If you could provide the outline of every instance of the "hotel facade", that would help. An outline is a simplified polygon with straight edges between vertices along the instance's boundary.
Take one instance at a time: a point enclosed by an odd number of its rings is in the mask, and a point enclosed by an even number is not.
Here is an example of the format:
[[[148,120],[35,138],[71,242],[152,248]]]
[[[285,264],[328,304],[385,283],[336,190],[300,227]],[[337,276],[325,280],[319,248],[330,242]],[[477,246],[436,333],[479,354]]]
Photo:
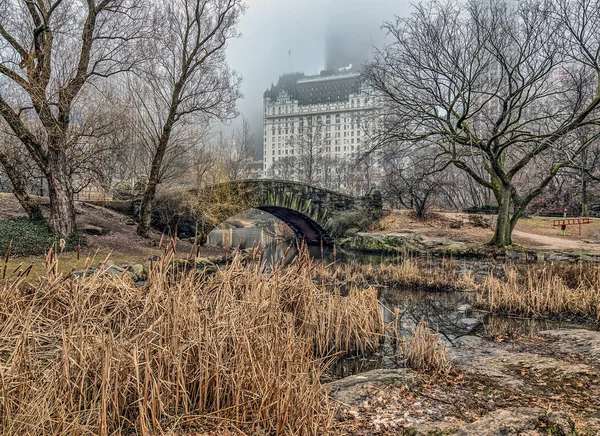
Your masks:
[[[271,176],[279,161],[296,157],[301,158],[303,153],[307,153],[304,143],[309,131],[312,139],[311,152],[317,153],[331,162],[355,159],[371,147],[369,140],[372,132],[374,109],[374,100],[368,88],[361,84],[361,75],[349,67],[333,71],[324,71],[314,76],[307,76],[301,73],[287,74],[280,77],[278,82],[264,93],[264,146],[263,157],[265,178]]]

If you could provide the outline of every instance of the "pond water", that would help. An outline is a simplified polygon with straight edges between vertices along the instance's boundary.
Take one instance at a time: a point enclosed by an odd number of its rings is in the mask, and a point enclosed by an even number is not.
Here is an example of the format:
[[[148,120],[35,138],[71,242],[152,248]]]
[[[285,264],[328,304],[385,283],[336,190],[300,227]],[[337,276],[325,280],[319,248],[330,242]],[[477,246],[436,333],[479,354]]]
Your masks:
[[[457,338],[468,335],[485,336],[534,334],[539,331],[563,328],[580,328],[593,329],[594,325],[551,320],[537,320],[488,314],[473,308],[476,298],[475,292],[434,292],[401,290],[390,288],[379,288],[380,309],[386,326],[394,321],[394,309],[399,308],[400,333],[405,336],[409,336],[411,330],[424,318],[430,327],[439,332],[441,342],[448,346],[452,346]],[[250,247],[260,242],[265,252],[264,259],[269,259],[273,262],[279,262],[285,255],[285,262],[291,262],[297,253],[297,245],[293,242],[278,241],[270,233],[260,228],[241,228],[243,229],[215,230],[209,236],[209,243],[216,245]],[[397,348],[387,339],[377,353],[364,358],[349,358],[338,360],[331,369],[331,377],[338,378],[374,369],[403,367],[404,363],[398,356]],[[311,255],[315,258],[330,262],[356,262],[376,265],[385,262],[400,262],[400,257],[380,255],[370,255],[318,247],[308,247]],[[460,267],[477,271],[490,266],[480,262],[470,261],[461,263]]]
[[[264,249],[264,259],[268,259],[273,263],[278,263],[285,256],[285,262],[291,262],[298,252],[297,242],[293,241],[284,241],[275,237],[272,231],[268,228],[254,227],[245,227],[247,228],[217,229],[213,230],[208,236],[207,241],[208,245],[218,246],[227,248],[236,247],[249,248],[258,244]],[[353,252],[348,252],[330,247],[308,246],[308,250],[311,256],[317,259],[321,259],[328,262],[336,261],[343,262],[354,262],[377,265],[383,262],[398,261],[398,256],[368,254]]]

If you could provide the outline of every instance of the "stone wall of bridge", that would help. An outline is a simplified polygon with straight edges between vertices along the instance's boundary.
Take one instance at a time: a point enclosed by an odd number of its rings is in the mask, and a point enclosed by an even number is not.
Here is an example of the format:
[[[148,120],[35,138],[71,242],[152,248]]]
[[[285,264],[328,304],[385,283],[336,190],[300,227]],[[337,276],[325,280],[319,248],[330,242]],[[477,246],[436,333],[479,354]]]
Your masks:
[[[302,183],[277,180],[247,180],[206,187],[193,193],[204,201],[213,196],[215,202],[232,203],[230,214],[235,214],[251,208],[262,210],[271,214],[285,222],[293,229],[298,236],[306,240],[309,244],[332,243],[335,238],[343,236],[349,221],[361,219],[377,219],[381,214],[383,204],[380,192],[374,189],[366,197],[355,197],[307,185]],[[206,235],[217,223],[211,224],[205,221],[202,226]]]

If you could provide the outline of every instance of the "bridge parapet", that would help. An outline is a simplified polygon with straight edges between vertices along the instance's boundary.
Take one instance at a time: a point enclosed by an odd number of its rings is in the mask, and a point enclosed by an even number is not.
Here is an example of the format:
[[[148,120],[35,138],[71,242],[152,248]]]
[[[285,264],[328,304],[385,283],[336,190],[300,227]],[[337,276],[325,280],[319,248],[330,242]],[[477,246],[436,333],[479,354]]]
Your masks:
[[[228,209],[230,216],[250,208],[262,210],[272,214],[288,224],[295,232],[310,244],[331,244],[335,238],[344,236],[348,222],[363,220],[373,220],[381,215],[383,205],[380,191],[373,189],[366,197],[355,197],[301,183],[278,180],[243,180],[203,188],[193,192],[204,201],[213,196],[215,202],[226,202],[221,198],[224,194],[231,205]],[[210,222],[199,216],[195,218],[202,222],[203,233],[207,235],[218,223]],[[214,196],[215,192],[220,196]]]

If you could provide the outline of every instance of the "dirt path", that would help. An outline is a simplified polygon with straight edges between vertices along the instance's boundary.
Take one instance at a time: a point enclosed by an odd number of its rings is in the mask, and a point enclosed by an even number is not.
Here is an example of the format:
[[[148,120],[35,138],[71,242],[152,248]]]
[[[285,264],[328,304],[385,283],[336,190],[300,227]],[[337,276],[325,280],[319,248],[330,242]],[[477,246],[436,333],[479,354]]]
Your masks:
[[[445,245],[459,247],[484,244],[491,240],[493,233],[493,217],[480,215],[477,223],[473,221],[474,215],[447,212],[433,213],[427,221],[416,220],[410,210],[395,210],[377,222],[372,231],[373,233],[402,236],[420,236],[426,245]],[[594,219],[591,225],[582,226],[580,236],[576,227],[568,227],[566,237],[560,236],[560,230],[553,226],[553,218],[541,217],[522,218],[513,233],[513,239],[514,243],[528,249],[533,249],[564,252],[581,252],[593,255],[600,255],[600,219]]]
[[[589,252],[596,252],[600,253],[600,244],[586,240],[575,240],[562,237],[555,237],[530,233],[518,230],[513,230],[513,236],[518,240],[522,240],[521,245],[526,247],[530,246],[544,249],[559,250],[583,250]]]

